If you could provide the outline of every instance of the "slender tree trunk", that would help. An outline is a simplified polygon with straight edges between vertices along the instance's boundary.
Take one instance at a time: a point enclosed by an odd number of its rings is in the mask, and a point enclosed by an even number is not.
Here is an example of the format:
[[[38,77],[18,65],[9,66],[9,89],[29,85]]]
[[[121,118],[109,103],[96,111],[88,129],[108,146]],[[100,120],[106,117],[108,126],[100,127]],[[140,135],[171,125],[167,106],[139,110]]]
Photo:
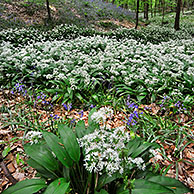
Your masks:
[[[175,20],[174,27],[175,30],[179,30],[180,28],[180,18],[181,4],[181,0],[177,0],[176,14]]]
[[[162,26],[164,24],[164,20],[165,12],[165,0],[162,0]]]
[[[157,8],[157,0],[155,0],[154,15],[155,16],[156,16]]]
[[[151,13],[151,17],[153,17],[153,8],[152,10],[153,7],[152,2],[153,4],[152,0],[151,1],[151,8],[150,9]]]
[[[137,4],[136,17],[136,24],[135,28],[136,30],[138,26],[139,12],[139,0],[137,0]]]
[[[147,0],[145,4],[145,19],[148,20],[149,18],[148,19],[149,15],[148,17],[149,11],[149,7],[148,0]]]
[[[143,0],[143,4],[144,16],[144,20],[146,18],[146,14],[145,1],[147,0]]]
[[[48,20],[51,21],[51,13],[49,5],[49,0],[46,0],[47,11],[48,15]]]
[[[186,3],[187,12],[189,9],[189,1],[187,0]]]
[[[184,16],[184,12],[185,0],[183,0],[182,5],[182,13]]]
[[[160,13],[161,9],[161,0],[159,0],[158,3],[158,13]]]

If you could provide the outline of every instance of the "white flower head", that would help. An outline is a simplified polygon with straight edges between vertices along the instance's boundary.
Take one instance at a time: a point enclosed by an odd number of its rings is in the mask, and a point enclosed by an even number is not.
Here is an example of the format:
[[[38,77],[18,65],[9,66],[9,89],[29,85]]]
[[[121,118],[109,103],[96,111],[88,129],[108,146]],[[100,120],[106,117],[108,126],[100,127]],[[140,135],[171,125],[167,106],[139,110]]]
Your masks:
[[[25,139],[30,140],[30,144],[33,144],[36,143],[34,144],[38,143],[38,139],[41,139],[42,137],[42,132],[33,131],[29,131],[25,136]]]
[[[111,108],[107,107],[103,107],[101,108],[96,112],[93,113],[91,117],[91,118],[94,122],[98,123],[100,122],[105,123],[106,119],[108,118],[112,118],[113,114],[113,110]]]

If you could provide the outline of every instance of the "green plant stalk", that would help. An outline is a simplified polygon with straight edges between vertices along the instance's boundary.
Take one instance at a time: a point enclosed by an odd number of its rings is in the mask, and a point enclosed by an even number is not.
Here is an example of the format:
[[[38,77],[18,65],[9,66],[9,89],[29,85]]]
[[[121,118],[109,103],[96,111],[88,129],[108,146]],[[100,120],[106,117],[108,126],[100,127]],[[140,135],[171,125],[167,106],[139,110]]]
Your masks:
[[[76,169],[72,167],[72,172],[74,183],[72,184],[73,188],[75,183],[76,188],[78,188],[81,192],[82,190],[79,183],[77,181],[79,176],[76,171]],[[74,191],[75,193],[75,190]]]
[[[94,186],[95,190],[97,188],[98,180],[98,173],[97,171],[95,178],[95,188]]]
[[[80,176],[83,188],[84,188],[84,181],[83,176],[80,169],[79,162],[77,163],[76,164],[78,170],[79,176]]]
[[[86,194],[84,193],[88,194],[90,189],[91,183],[90,185],[92,177],[92,173],[89,173],[87,179],[86,183],[83,194]]]

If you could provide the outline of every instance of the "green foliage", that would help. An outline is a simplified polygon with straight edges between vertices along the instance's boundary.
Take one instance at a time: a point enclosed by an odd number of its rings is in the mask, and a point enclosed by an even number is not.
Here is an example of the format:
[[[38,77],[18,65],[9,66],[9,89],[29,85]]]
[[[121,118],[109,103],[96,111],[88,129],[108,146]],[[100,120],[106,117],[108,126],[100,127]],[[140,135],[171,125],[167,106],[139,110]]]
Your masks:
[[[58,124],[59,137],[50,132],[43,132],[43,136],[44,140],[40,143],[30,145],[25,143],[24,148],[26,153],[29,157],[28,164],[37,170],[39,176],[53,181],[47,181],[48,186],[40,179],[23,181],[16,184],[16,185],[5,190],[3,194],[11,194],[13,190],[17,193],[24,189],[30,193],[46,188],[45,193],[62,193],[66,192],[69,193],[73,192],[86,193],[99,193],[106,194],[104,193],[122,194],[127,193],[131,190],[134,193],[139,193],[146,194],[151,187],[152,189],[152,193],[161,192],[166,192],[178,194],[181,192],[188,192],[189,190],[182,184],[176,180],[165,177],[157,176],[153,175],[145,176],[145,174],[149,174],[149,169],[143,171],[135,166],[135,159],[144,161],[148,167],[150,156],[149,152],[150,148],[158,148],[157,144],[145,142],[142,138],[136,137],[128,141],[125,146],[121,151],[122,153],[121,158],[129,157],[132,162],[129,166],[125,165],[123,174],[121,173],[115,173],[110,176],[103,170],[102,174],[95,171],[89,172],[84,167],[86,160],[84,158],[86,155],[85,148],[80,148],[81,139],[87,135],[92,135],[97,130],[101,133],[98,125],[94,123],[92,115],[96,113],[96,109],[92,109],[89,116],[89,127],[86,128],[83,121],[79,121],[74,130],[63,124]],[[146,183],[146,187],[142,187],[142,183]],[[79,138],[79,145],[77,141],[76,135]],[[114,133],[114,128],[109,133]],[[96,152],[91,150],[90,154]],[[110,186],[114,184],[114,188]],[[95,185],[93,182],[95,179]],[[124,180],[125,184],[122,183]]]
[[[141,193],[146,194],[150,193],[151,194],[165,193],[180,194],[188,192],[190,192],[191,191],[187,188],[181,183],[175,179],[169,178],[171,177],[159,176],[151,176],[151,177],[144,179],[146,180],[141,179],[135,180],[134,183],[134,189],[132,189],[132,194],[139,194]]]
[[[60,178],[55,180],[51,183],[50,184],[45,191],[44,194],[60,194],[69,193],[69,184],[71,183],[67,183],[67,182],[64,178]]]
[[[46,187],[47,187],[44,180],[38,179],[29,179],[24,180],[11,187],[10,187],[1,194],[16,194],[27,193],[32,194],[39,191],[40,190]]]
[[[64,146],[64,147],[67,151],[72,160],[76,162],[76,163],[79,162],[80,156],[80,148],[78,143],[76,139],[76,137],[71,128],[67,127],[66,125],[60,124],[59,123],[58,127],[60,135],[61,135]]]
[[[39,168],[40,172],[43,176],[48,178],[54,179],[58,178],[59,170],[59,165],[57,161],[52,154],[48,146],[45,142],[40,143],[42,144],[35,144],[31,145],[27,144],[24,146],[25,152],[30,156],[30,160],[28,162],[31,166],[35,168]]]
[[[186,22],[182,22],[180,31],[173,31],[174,14],[167,14],[164,21],[161,15],[151,19],[148,27],[137,30],[120,28],[116,30],[107,32],[101,32],[88,28],[80,28],[75,25],[60,25],[52,29],[46,28],[34,28],[3,30],[0,34],[0,70],[0,83],[8,88],[14,87],[14,95],[24,94],[21,86],[29,91],[33,88],[36,92],[35,97],[30,94],[24,97],[27,108],[21,110],[22,105],[16,109],[14,115],[9,108],[2,106],[0,112],[9,114],[3,114],[4,127],[11,126],[12,130],[25,130],[25,134],[29,131],[42,131],[44,139],[38,140],[37,144],[25,144],[25,153],[29,156],[28,164],[37,170],[37,175],[45,179],[28,180],[22,181],[4,191],[3,194],[22,193],[26,192],[31,193],[39,191],[47,193],[76,193],[123,194],[131,192],[133,194],[144,194],[167,193],[182,194],[190,190],[177,180],[166,177],[150,174],[152,169],[159,174],[159,164],[151,168],[149,161],[151,157],[150,149],[160,147],[153,142],[157,140],[164,143],[172,143],[177,148],[173,154],[173,160],[168,157],[163,149],[163,157],[171,163],[167,168],[160,169],[160,174],[165,175],[174,164],[176,171],[176,178],[178,178],[178,167],[180,162],[194,164],[181,158],[182,153],[188,144],[193,143],[193,133],[190,129],[192,122],[191,118],[183,127],[180,115],[185,114],[192,118],[193,94],[193,66],[192,62],[193,48],[192,44],[194,32],[191,23],[193,16],[182,16]],[[129,125],[131,139],[124,143],[124,147],[119,147],[119,157],[123,162],[118,165],[124,165],[124,173],[116,172],[110,176],[107,172],[105,167],[99,172],[93,168],[89,170],[86,162],[91,163],[96,167],[99,163],[94,164],[94,156],[100,157],[106,152],[99,149],[100,143],[105,137],[94,139],[95,150],[88,144],[80,146],[81,139],[90,135],[103,135],[103,128],[93,121],[91,116],[98,110],[93,108],[89,114],[88,128],[82,119],[75,124],[66,125],[61,123],[70,123],[67,117],[62,119],[54,116],[44,123],[40,123],[41,115],[33,112],[33,107],[46,110],[50,116],[52,110],[42,104],[46,102],[50,105],[46,98],[51,96],[54,103],[73,103],[77,105],[84,102],[83,107],[88,107],[92,104],[113,106],[117,110],[121,107],[126,110],[125,97],[130,95],[132,99],[140,104],[155,102],[161,107],[157,115],[153,115],[149,110],[143,110],[144,114],[137,118],[138,122],[136,126]],[[97,2],[79,1],[73,2],[76,8],[80,6],[84,9],[77,9],[85,23],[88,19],[97,20],[115,16],[112,7],[104,7]],[[128,6],[135,10],[135,0],[117,0],[116,5]],[[12,139],[5,148],[2,153],[3,158],[7,156],[11,150],[11,145],[18,139]],[[135,162],[137,157],[141,163],[140,157],[148,168],[142,172],[143,168],[138,168]],[[117,28],[112,22],[102,22],[98,24],[105,28]],[[165,0],[166,6],[175,7],[175,1]],[[164,99],[160,100],[165,93],[172,97],[164,102]],[[157,0],[148,1],[150,7],[154,8]],[[33,1],[23,3],[23,7],[30,7]],[[106,133],[110,135],[116,130],[107,128]],[[124,158],[127,157],[133,162],[126,165]],[[17,153],[16,159],[17,163],[23,162]],[[140,4],[140,11],[144,10],[144,3]],[[43,89],[48,94],[42,99]],[[121,20],[125,18],[122,14],[118,13]],[[114,143],[121,139],[114,139],[110,146]],[[89,8],[94,8],[94,12],[90,13]],[[161,27],[161,22],[169,21]],[[41,6],[43,2],[36,2]],[[96,13],[97,19],[92,16]],[[174,121],[175,115],[178,121]],[[104,141],[108,141],[107,136]],[[140,78],[146,72],[145,76]]]
[[[47,143],[50,149],[53,151],[57,158],[63,165],[67,167],[71,167],[73,164],[73,162],[70,157],[67,151],[67,148],[63,147],[64,146],[61,142],[61,141],[57,136],[52,133],[45,132],[44,131],[43,136]]]

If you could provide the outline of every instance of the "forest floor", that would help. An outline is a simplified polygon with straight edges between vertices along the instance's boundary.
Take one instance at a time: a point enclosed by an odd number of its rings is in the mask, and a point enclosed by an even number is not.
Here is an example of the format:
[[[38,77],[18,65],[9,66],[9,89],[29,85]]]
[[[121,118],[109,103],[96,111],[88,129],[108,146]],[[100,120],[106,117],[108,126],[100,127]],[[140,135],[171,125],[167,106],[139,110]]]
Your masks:
[[[19,128],[24,126],[18,126],[14,124],[6,125],[6,120],[3,119],[7,117],[10,121],[10,116],[17,117],[17,113],[15,109],[16,105],[21,103],[23,99],[19,96],[15,97],[6,98],[2,91],[0,94],[0,108],[4,106],[12,111],[12,116],[8,113],[0,113],[0,138],[0,151],[7,150],[3,152],[6,156],[3,161],[1,159],[0,172],[0,192],[7,188],[11,183],[8,177],[9,173],[6,169],[4,164],[6,164],[7,168],[13,177],[18,181],[33,178],[35,175],[36,171],[27,165],[26,160],[27,159],[23,148],[22,141],[24,134],[24,130],[16,130]],[[18,26],[23,25],[27,26],[38,25],[45,25],[47,22],[47,13],[45,5],[41,5],[27,4],[21,0],[17,1],[8,2],[2,1],[0,3],[0,27],[10,27],[13,25]],[[176,151],[176,148],[174,144],[163,144],[167,157],[166,159],[159,153],[156,158],[153,158],[153,162],[156,161],[159,166],[159,171],[166,168],[170,167],[167,173],[167,176],[175,178],[177,176],[179,180],[192,189],[194,189],[194,168],[192,164],[194,157],[194,143],[187,144],[184,141],[182,147],[187,146],[180,152],[180,162],[173,156]],[[97,17],[92,23],[93,27],[101,31],[107,31],[118,27],[135,28],[134,19],[122,18],[118,19],[116,18]],[[62,116],[73,119],[73,118],[78,119],[80,110],[75,109],[68,112],[61,109],[60,105],[56,105],[52,114],[62,114]],[[58,5],[56,6],[50,5],[53,22],[60,23],[66,15],[61,16],[64,10]],[[82,14],[72,7],[68,7],[67,11],[72,19],[79,22],[82,20],[88,22],[88,16]],[[114,121],[111,127],[117,127],[125,124],[125,116],[123,112],[117,111],[114,117]],[[49,115],[43,110],[39,109],[34,111],[41,115],[39,123],[49,120]],[[151,114],[157,114],[159,107],[155,104],[151,104],[147,107],[151,107]],[[183,125],[191,119],[186,115],[179,115],[182,119],[181,125]],[[83,112],[83,119],[87,126],[87,122],[89,110]],[[194,131],[194,127],[193,123],[190,123],[192,127],[191,130]],[[9,96],[11,91],[6,91]],[[130,14],[134,17],[134,12]],[[142,21],[140,25],[145,25]],[[193,114],[194,110],[191,110]]]
[[[26,179],[30,179],[35,177],[36,171],[27,164],[26,160],[27,158],[24,152],[23,145],[23,138],[25,129],[24,126],[15,125],[10,123],[10,119],[16,121],[14,117],[18,117],[17,112],[19,112],[18,109],[16,113],[15,107],[19,104],[25,100],[20,96],[13,97],[9,97],[9,103],[7,96],[11,96],[10,91],[6,91],[7,94],[5,99],[4,91],[0,93],[0,108],[7,107],[13,113],[3,113],[0,122],[0,136],[1,142],[0,146],[2,151],[9,147],[8,153],[7,154],[0,166],[0,192],[5,189],[12,184],[9,178],[9,173],[18,181]],[[170,177],[174,178],[178,177],[178,179],[190,188],[194,190],[194,168],[192,164],[194,156],[194,143],[186,144],[188,142],[183,142],[182,147],[187,146],[181,151],[180,156],[181,159],[178,163],[177,160],[174,156],[176,149],[175,145],[162,143],[166,153],[166,158],[160,153],[151,160],[153,163],[153,168],[158,163],[158,171],[170,167],[166,175]],[[53,110],[53,114],[61,115],[62,117],[70,119],[77,119],[81,118],[79,114],[80,110],[74,109],[68,112],[64,110],[61,106],[55,105]],[[114,116],[114,119],[108,123],[112,128],[121,126],[126,125],[125,119],[126,115],[121,111],[117,111]],[[49,114],[45,110],[37,109],[33,109],[37,114],[41,115],[39,123],[43,123],[49,119]],[[151,108],[150,115],[156,115],[160,108],[155,103],[146,106]],[[87,127],[89,110],[83,111],[83,117],[80,119],[85,121]],[[182,123],[179,125],[184,125],[184,123],[188,123],[188,120],[190,120],[189,116],[185,115],[180,115],[182,118]],[[192,127],[191,129],[194,133],[194,125],[190,123]],[[20,109],[26,109],[25,105]],[[23,130],[18,130],[18,128],[23,128]],[[7,166],[8,171],[6,170],[5,165]],[[156,142],[160,144],[162,142]],[[178,118],[174,118],[175,120]],[[5,123],[9,123],[8,125]]]
[[[91,7],[86,10],[84,9],[85,12],[77,12],[79,8],[77,4],[77,9],[71,5],[67,3],[62,3],[62,7],[60,4],[51,4],[50,7],[52,19],[52,24],[56,25],[58,24],[71,22],[72,23],[80,25],[90,25],[94,28],[101,31],[107,31],[111,29],[115,29],[119,27],[131,28],[135,27],[134,16],[134,12],[129,12],[130,16],[126,17],[123,16],[123,13],[116,13],[120,14],[118,19],[116,15],[111,17],[105,15],[110,14],[103,10],[102,12],[102,16],[97,14],[95,18],[92,19],[85,15],[91,12],[96,11],[97,8]],[[42,4],[43,5],[32,3],[26,3],[22,0],[15,0],[11,2],[5,1],[0,2],[0,27],[5,28],[13,27],[30,26],[35,26],[48,25],[47,21],[48,16],[47,12],[46,5]],[[140,25],[144,25],[144,23],[140,21]]]

